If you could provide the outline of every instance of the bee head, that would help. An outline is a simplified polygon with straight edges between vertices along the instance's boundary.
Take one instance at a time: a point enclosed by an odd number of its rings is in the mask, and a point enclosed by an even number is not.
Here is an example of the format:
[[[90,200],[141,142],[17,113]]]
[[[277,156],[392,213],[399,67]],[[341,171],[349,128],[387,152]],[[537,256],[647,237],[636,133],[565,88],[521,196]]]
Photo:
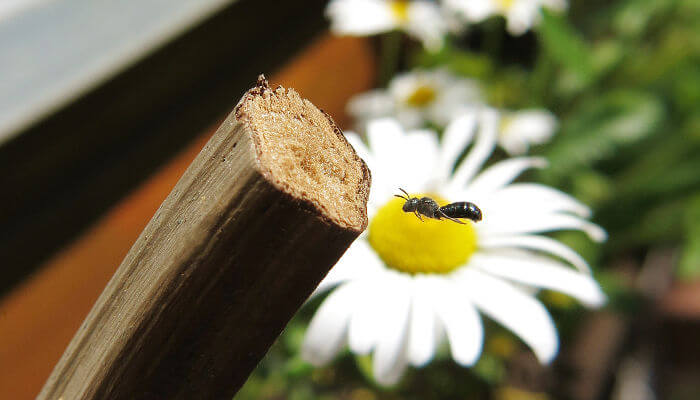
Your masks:
[[[413,212],[417,210],[419,202],[419,199],[415,197],[411,197],[403,188],[399,188],[404,195],[395,195],[393,196],[406,200],[401,209],[405,212]]]
[[[401,209],[405,212],[413,212],[417,210],[418,206],[420,200],[418,198],[414,197],[413,198],[409,198],[407,199]]]

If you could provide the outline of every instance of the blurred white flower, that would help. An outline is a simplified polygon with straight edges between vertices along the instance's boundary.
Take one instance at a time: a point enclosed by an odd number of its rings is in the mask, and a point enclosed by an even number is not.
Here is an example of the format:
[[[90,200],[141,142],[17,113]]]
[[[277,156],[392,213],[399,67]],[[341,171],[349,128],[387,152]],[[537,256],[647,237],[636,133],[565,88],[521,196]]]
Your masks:
[[[368,122],[381,117],[393,117],[406,129],[421,128],[428,122],[444,127],[457,116],[472,112],[477,108],[485,106],[481,89],[476,81],[459,77],[444,69],[435,70],[417,70],[397,75],[389,84],[388,89],[377,89],[357,95],[350,100],[347,107],[349,114],[355,118],[357,129],[364,131]],[[498,142],[510,155],[521,155],[526,153],[530,145],[544,143],[550,140],[557,128],[557,121],[553,114],[546,110],[538,110],[503,111],[499,128]]]
[[[438,143],[434,132],[427,130],[405,132],[394,119],[381,119],[370,123],[368,131],[370,149],[354,134],[348,134],[348,139],[372,170],[373,183],[368,206],[370,221],[369,229],[350,248],[319,286],[315,294],[332,289],[311,321],[302,346],[302,356],[315,365],[327,364],[346,343],[354,354],[373,354],[373,374],[379,383],[389,385],[398,381],[408,364],[419,367],[433,359],[436,347],[447,337],[453,360],[464,367],[474,364],[480,356],[483,339],[481,312],[515,333],[530,347],[541,362],[549,363],[557,353],[558,343],[556,328],[546,308],[531,294],[541,287],[569,294],[588,306],[597,307],[605,303],[605,296],[591,275],[587,264],[574,250],[540,233],[566,229],[581,230],[599,242],[607,237],[603,229],[585,219],[591,214],[587,207],[571,197],[550,187],[532,183],[510,183],[525,169],[544,166],[544,160],[537,158],[512,158],[495,164],[479,172],[495,146],[499,122],[497,112],[487,109],[456,118],[446,129],[442,142]],[[414,215],[401,211],[404,200],[393,197],[399,187],[405,188],[414,196],[429,195],[440,202],[465,200],[475,202],[483,211],[483,220],[475,224],[469,221],[464,224],[426,219],[422,223]],[[476,130],[477,137],[469,153],[453,172],[454,165]]]
[[[457,13],[470,23],[476,23],[495,15],[501,15],[506,18],[507,30],[514,35],[521,35],[538,23],[541,17],[540,10],[543,7],[558,11],[563,11],[567,6],[566,0],[443,0],[443,5],[449,10]]]
[[[499,145],[510,155],[524,155],[528,150],[530,145],[547,143],[551,138],[557,127],[557,121],[555,116],[550,112],[546,110],[523,110],[519,111],[504,111],[502,114],[498,138]]]
[[[461,78],[443,69],[434,70],[418,70],[397,75],[389,84],[388,89],[376,89],[366,93],[358,95],[351,99],[348,104],[348,112],[356,119],[359,127],[364,127],[369,120],[390,116],[396,118],[404,128],[415,128],[423,126],[427,120],[443,127],[456,116],[483,103],[482,93],[477,83],[470,79]]]
[[[396,30],[401,30],[421,41],[426,48],[436,50],[442,46],[447,27],[439,6],[434,1],[417,0],[331,0],[326,9],[326,14],[331,22],[331,29],[335,34],[360,36],[371,35]]]

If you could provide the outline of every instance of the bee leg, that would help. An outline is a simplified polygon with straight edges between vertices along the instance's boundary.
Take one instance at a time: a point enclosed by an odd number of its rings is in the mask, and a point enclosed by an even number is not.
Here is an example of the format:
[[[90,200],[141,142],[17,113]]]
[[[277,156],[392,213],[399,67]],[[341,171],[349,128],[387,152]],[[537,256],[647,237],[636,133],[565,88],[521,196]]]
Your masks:
[[[443,211],[439,211],[439,215],[440,215],[445,218],[454,222],[461,224],[465,224],[465,222],[463,222],[455,218],[450,217],[446,215]]]
[[[420,214],[416,211],[414,213],[418,218],[418,219],[422,221],[420,222],[424,222]]]

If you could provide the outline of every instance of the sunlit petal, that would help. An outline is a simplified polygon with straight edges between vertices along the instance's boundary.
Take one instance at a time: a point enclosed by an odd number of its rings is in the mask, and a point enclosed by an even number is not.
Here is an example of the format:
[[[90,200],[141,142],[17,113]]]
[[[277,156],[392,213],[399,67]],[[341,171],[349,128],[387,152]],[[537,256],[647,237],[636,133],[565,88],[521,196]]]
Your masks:
[[[484,220],[482,224],[477,225],[477,229],[481,235],[507,235],[531,233],[549,232],[563,230],[579,230],[584,232],[592,239],[599,242],[604,241],[607,237],[606,232],[597,225],[581,218],[575,216],[564,214],[559,214],[545,215],[534,213],[530,215],[518,215],[500,216],[488,213],[490,220]]]
[[[542,304],[531,296],[522,292],[506,282],[473,269],[465,269],[460,276],[460,283],[475,305],[484,313],[519,336],[534,352],[542,363],[549,363],[554,357],[558,350],[558,337],[555,326],[550,316]]]
[[[374,281],[367,282],[364,286],[362,295],[357,298],[355,308],[351,318],[348,334],[348,343],[350,348],[354,353],[364,355],[369,353],[374,347],[378,341],[379,333],[377,327],[381,325],[383,319],[385,314],[391,311],[386,309],[382,303],[384,292],[383,284],[391,284],[391,281],[378,278]]]
[[[475,112],[470,112],[456,118],[446,127],[440,146],[440,157],[438,170],[435,174],[439,177],[441,185],[447,183],[458,158],[465,148],[472,140],[474,136],[477,120],[477,116]]]
[[[382,268],[382,262],[366,241],[362,240],[358,240],[349,247],[346,253],[329,272],[321,282],[313,293],[312,297],[317,295],[343,282],[372,275]]]
[[[569,295],[589,306],[598,307],[605,303],[606,298],[596,281],[588,274],[574,271],[564,265],[553,260],[545,260],[533,256],[527,257],[521,255],[517,257],[512,257],[493,252],[474,255],[473,264],[477,266],[482,270],[494,275],[509,279],[529,285],[558,291]]]
[[[476,196],[487,194],[501,188],[512,181],[524,171],[531,168],[544,168],[547,164],[546,159],[535,157],[527,158],[513,158],[498,163],[486,169],[473,180],[468,186],[466,190]]]
[[[405,139],[402,142],[395,145],[395,151],[401,153],[402,157],[402,162],[395,167],[399,170],[396,174],[396,179],[395,184],[402,187],[410,192],[420,191],[436,179],[434,175],[439,156],[438,142],[434,132],[426,130],[408,131]]]
[[[443,323],[450,346],[452,357],[458,364],[465,366],[473,365],[478,359],[481,352],[483,341],[483,329],[480,317],[470,302],[459,292],[460,287],[456,287],[451,284],[445,284],[440,292],[436,292],[435,295],[440,297],[441,301],[437,305],[437,312]]]
[[[373,355],[373,373],[378,382],[385,385],[395,384],[402,374],[408,362],[407,353],[409,310],[410,312],[410,297],[405,284],[399,280],[391,296],[387,296],[383,299],[385,312],[376,330],[379,335]]]
[[[425,286],[424,278],[419,276],[415,278],[414,283],[409,331],[408,356],[411,364],[417,367],[425,365],[433,358],[438,339],[437,330],[437,321],[434,309],[432,293]]]
[[[591,272],[588,264],[580,255],[570,248],[560,242],[545,236],[529,235],[516,235],[512,236],[495,236],[482,239],[479,244],[481,248],[495,250],[499,248],[517,247],[540,251],[546,253],[559,257],[570,263],[582,272],[589,273]]]
[[[544,214],[558,212],[569,212],[577,215],[581,217],[588,217],[592,214],[590,208],[585,205],[571,196],[553,188],[544,185],[533,183],[516,183],[507,186],[496,192],[489,199],[492,209],[507,210],[517,210],[517,212],[531,212],[535,211],[539,214]]]
[[[479,126],[475,144],[464,160],[457,168],[448,186],[448,191],[455,191],[464,188],[467,184],[476,174],[493,151],[496,141],[497,136],[498,114],[495,110],[489,109],[484,109],[480,112],[479,119]]]
[[[352,282],[341,286],[332,292],[319,308],[310,323],[302,347],[302,357],[313,365],[319,366],[326,363],[335,356],[345,343],[348,323],[356,298],[361,292],[361,285]]]

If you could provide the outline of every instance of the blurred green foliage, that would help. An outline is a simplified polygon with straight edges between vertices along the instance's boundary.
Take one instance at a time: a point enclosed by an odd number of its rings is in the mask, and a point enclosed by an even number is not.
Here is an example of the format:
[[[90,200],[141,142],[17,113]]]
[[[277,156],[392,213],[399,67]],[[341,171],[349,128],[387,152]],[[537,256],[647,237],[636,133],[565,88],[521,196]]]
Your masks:
[[[481,81],[492,105],[514,109],[545,107],[560,118],[560,130],[551,143],[534,148],[533,153],[548,157],[551,166],[535,176],[538,180],[565,190],[593,207],[595,222],[607,229],[610,239],[600,247],[578,232],[562,232],[556,237],[571,246],[589,260],[610,299],[610,309],[622,313],[635,311],[641,302],[614,273],[607,272],[616,261],[661,245],[679,249],[678,276],[682,279],[700,278],[700,22],[700,2],[696,0],[627,0],[615,2],[574,1],[566,15],[555,15],[545,12],[541,24],[524,38],[512,38],[502,32],[503,21],[492,19],[465,34],[469,40],[454,38],[438,53],[427,53],[417,48],[402,50],[410,68],[444,66],[461,75]],[[487,342],[484,353],[475,367],[468,370],[454,365],[444,348],[427,368],[411,370],[396,388],[385,389],[372,384],[370,358],[354,358],[347,352],[329,367],[314,369],[299,358],[299,348],[314,305],[310,305],[296,317],[236,398],[241,399],[345,399],[351,400],[484,398],[509,391],[494,391],[506,379],[506,367],[523,346],[515,337],[489,321],[485,338],[508,338],[515,350],[510,353]],[[563,343],[572,335],[583,311],[577,304],[545,292],[541,296],[557,321]]]

